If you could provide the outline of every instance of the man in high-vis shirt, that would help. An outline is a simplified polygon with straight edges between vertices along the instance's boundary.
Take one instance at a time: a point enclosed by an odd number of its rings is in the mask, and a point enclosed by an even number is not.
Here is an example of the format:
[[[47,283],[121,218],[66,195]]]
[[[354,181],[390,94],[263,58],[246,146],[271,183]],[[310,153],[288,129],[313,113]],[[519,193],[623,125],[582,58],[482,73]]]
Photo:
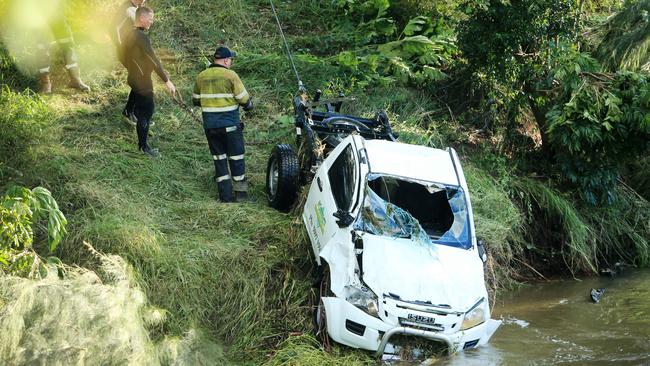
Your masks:
[[[225,47],[218,47],[215,52],[213,63],[205,70],[199,74],[196,80],[192,99],[195,106],[200,106],[202,110],[203,125],[215,166],[216,178],[220,201],[224,202],[243,201],[247,200],[247,184],[245,176],[243,125],[240,121],[239,107],[242,106],[245,111],[253,109],[252,98],[248,93],[238,75],[230,69],[236,53]]]
[[[90,91],[90,87],[81,80],[77,56],[74,47],[75,45],[71,30],[65,17],[63,8],[61,7],[54,11],[47,22],[51,35],[43,34],[39,35],[38,50],[39,88],[41,93],[46,94],[50,94],[52,90],[52,86],[50,78],[51,62],[51,53],[56,51],[60,52],[63,56],[65,68],[69,76],[69,87],[83,91]]]

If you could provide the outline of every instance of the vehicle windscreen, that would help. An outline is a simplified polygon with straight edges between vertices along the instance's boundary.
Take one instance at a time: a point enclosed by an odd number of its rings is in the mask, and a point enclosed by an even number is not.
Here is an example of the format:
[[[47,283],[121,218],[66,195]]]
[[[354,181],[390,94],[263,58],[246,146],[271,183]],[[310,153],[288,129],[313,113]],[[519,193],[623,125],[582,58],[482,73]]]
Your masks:
[[[462,187],[433,184],[424,184],[402,180],[394,177],[378,175],[370,175],[365,190],[365,197],[361,215],[356,225],[357,229],[377,235],[406,238],[419,242],[440,244],[464,248],[472,247],[469,237],[469,217]]]

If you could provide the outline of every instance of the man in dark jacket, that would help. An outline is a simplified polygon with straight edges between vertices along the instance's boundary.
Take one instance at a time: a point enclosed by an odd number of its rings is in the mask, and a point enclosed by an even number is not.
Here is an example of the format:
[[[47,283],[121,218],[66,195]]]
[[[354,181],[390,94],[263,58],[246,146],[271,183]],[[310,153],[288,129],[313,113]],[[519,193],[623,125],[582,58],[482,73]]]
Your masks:
[[[215,166],[219,197],[222,202],[243,201],[247,199],[247,184],[245,177],[243,126],[240,122],[239,107],[247,111],[253,109],[252,98],[248,93],[238,75],[230,69],[236,53],[225,47],[220,47],[215,50],[214,60],[210,67],[199,74],[196,80],[193,96],[193,104],[202,108],[203,125]],[[233,198],[233,189],[235,193]]]
[[[124,52],[124,41],[129,32],[131,32],[135,23],[135,14],[138,7],[143,6],[146,0],[128,0],[121,4],[118,11],[114,17],[110,28],[109,34],[115,46],[116,51],[116,55],[121,64],[126,67],[126,62]],[[131,123],[136,124],[133,112],[134,101],[130,97],[122,113],[125,118]]]
[[[165,84],[172,98],[176,98],[176,89],[174,85],[169,79],[151,45],[150,38],[145,32],[153,23],[154,13],[151,8],[144,6],[138,8],[135,15],[135,22],[133,30],[124,38],[124,49],[125,61],[128,72],[128,84],[131,88],[130,97],[134,103],[134,114],[137,120],[138,147],[144,153],[153,157],[159,156],[158,150],[150,147],[147,143],[147,138],[150,121],[154,111],[154,95],[151,74],[154,70]]]

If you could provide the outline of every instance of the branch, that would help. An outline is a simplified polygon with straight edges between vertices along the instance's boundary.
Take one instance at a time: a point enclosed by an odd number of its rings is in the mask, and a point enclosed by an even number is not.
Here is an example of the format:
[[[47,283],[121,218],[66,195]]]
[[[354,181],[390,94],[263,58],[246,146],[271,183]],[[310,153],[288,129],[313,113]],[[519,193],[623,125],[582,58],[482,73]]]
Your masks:
[[[519,259],[515,257],[512,258],[514,259],[527,267],[542,278],[547,281],[549,281],[548,279],[535,269],[530,265]]]
[[[614,81],[614,77],[610,74],[606,73],[601,73],[585,72],[581,72],[582,75],[585,75],[606,83],[613,81]]]

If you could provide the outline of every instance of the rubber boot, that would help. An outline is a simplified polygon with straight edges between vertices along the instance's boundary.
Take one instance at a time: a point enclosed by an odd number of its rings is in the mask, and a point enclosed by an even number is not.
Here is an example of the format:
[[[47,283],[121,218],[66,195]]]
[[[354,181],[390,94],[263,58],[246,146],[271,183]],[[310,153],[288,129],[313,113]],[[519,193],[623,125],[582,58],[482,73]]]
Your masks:
[[[79,67],[75,67],[73,68],[68,70],[70,80],[69,87],[77,89],[84,92],[88,92],[92,89],[80,79]]]
[[[244,202],[249,201],[248,195],[247,193],[248,187],[248,183],[245,179],[240,181],[233,181],[233,189],[235,197],[235,201],[238,202]]]
[[[247,202],[250,200],[246,191],[234,191],[235,195],[235,201],[238,202]]]
[[[52,90],[51,82],[49,73],[43,73],[45,74],[40,74],[39,81],[39,92],[43,94],[51,94]]]

